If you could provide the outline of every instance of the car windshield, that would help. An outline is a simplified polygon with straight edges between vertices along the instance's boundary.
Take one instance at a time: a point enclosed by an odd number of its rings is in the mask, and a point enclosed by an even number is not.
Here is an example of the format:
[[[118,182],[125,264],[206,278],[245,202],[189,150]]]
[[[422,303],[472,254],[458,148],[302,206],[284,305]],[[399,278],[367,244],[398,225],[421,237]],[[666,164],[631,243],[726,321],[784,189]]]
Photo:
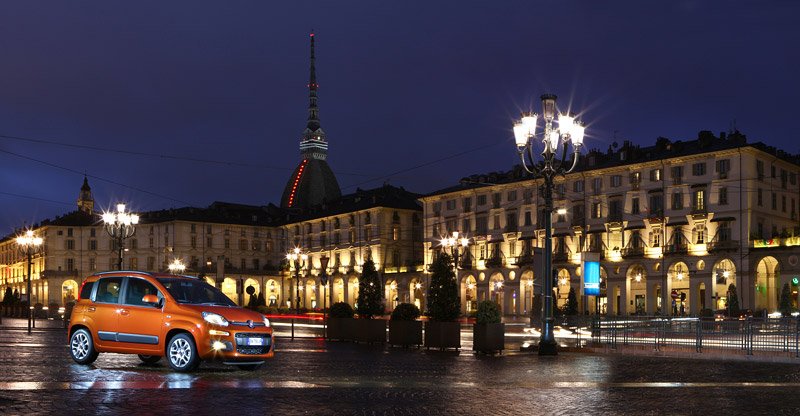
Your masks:
[[[217,305],[222,306],[237,306],[229,298],[218,289],[200,280],[169,278],[159,278],[158,280],[178,303],[187,304]]]

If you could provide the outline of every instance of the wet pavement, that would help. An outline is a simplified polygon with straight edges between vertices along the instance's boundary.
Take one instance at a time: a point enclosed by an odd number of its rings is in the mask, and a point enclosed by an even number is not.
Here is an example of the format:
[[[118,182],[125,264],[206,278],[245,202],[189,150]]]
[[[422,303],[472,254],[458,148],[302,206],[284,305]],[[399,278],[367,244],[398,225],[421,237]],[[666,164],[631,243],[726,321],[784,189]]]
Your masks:
[[[32,334],[5,319],[0,334],[0,415],[28,414],[240,414],[317,415],[434,414],[438,415],[625,414],[796,414],[795,400],[800,388],[800,364],[703,360],[565,352],[554,358],[510,351],[500,356],[473,355],[470,351],[444,352],[324,341],[312,338],[294,339],[278,337],[276,357],[258,371],[248,372],[214,363],[204,363],[197,372],[186,374],[173,373],[164,362],[151,366],[141,364],[136,356],[104,354],[91,366],[75,365],[67,354],[65,332],[54,322],[42,322]]]

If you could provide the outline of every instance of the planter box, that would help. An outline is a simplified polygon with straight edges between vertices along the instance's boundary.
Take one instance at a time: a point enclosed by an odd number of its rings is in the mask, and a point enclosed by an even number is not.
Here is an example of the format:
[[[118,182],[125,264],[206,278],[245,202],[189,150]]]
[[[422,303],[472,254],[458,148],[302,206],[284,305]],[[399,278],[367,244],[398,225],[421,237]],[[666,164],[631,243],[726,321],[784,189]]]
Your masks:
[[[334,340],[348,341],[354,339],[355,329],[355,318],[328,318],[327,325],[327,339]]]
[[[406,347],[412,345],[417,346],[422,345],[422,321],[405,321],[389,320],[389,344],[394,345],[400,345]]]
[[[445,349],[460,349],[460,322],[444,322],[428,321],[425,325],[424,347],[428,349],[432,348]]]
[[[383,319],[355,319],[354,326],[355,331],[354,336],[354,340],[358,342],[371,343],[386,343],[386,321]]]
[[[475,323],[473,327],[473,351],[489,353],[494,352],[502,352],[504,349],[504,323],[499,323],[479,324]]]

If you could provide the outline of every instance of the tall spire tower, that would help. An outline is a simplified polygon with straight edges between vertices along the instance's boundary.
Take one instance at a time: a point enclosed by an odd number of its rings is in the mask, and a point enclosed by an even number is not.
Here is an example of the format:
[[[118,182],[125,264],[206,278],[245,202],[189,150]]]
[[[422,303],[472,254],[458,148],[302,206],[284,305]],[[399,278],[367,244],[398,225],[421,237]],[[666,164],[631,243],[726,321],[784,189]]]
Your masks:
[[[308,88],[309,92],[309,104],[307,125],[302,134],[300,144],[301,161],[286,184],[281,201],[281,207],[288,208],[304,209],[341,197],[341,191],[335,176],[326,161],[328,146],[327,137],[320,124],[317,100],[317,92],[319,85],[317,84],[315,62],[315,37],[313,31],[310,35],[310,68]]]

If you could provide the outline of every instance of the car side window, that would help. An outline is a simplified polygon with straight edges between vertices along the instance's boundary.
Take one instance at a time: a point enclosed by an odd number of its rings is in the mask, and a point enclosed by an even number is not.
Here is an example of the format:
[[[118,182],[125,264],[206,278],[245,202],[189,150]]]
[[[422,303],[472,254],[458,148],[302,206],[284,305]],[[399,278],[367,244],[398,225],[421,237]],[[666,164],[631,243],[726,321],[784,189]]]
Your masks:
[[[87,283],[83,285],[80,293],[79,298],[82,300],[89,299],[91,296],[92,291],[94,287],[94,282],[90,282],[92,283]]]
[[[150,294],[157,295],[160,300],[162,296],[156,288],[156,287],[146,280],[137,278],[129,278],[125,295],[125,304],[132,305],[138,305],[142,306],[147,305],[142,300],[144,296]]]
[[[99,279],[96,284],[97,288],[94,301],[104,303],[118,303],[122,281],[122,277],[110,277]]]

